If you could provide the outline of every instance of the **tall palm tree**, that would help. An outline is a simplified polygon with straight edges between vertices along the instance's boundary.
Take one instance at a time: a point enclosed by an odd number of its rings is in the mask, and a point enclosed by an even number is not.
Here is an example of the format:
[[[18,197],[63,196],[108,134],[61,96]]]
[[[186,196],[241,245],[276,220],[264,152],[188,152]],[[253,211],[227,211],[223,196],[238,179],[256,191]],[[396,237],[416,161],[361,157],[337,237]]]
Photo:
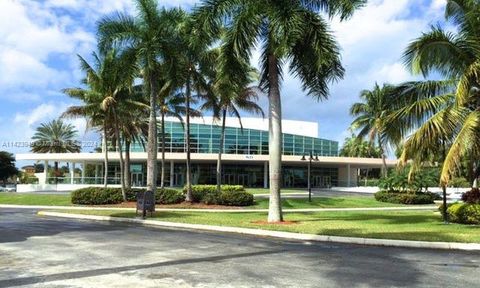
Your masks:
[[[480,84],[478,78],[480,71],[480,41],[478,37],[478,28],[480,24],[480,6],[476,0],[448,0],[446,5],[445,16],[446,20],[456,28],[454,32],[448,31],[441,27],[435,26],[415,40],[408,46],[404,53],[405,64],[415,74],[420,74],[426,77],[432,74],[441,75],[445,79],[436,81],[422,81],[405,83],[399,87],[398,93],[406,102],[405,106],[394,113],[392,117],[403,122],[399,129],[404,135],[409,136],[405,142],[401,160],[405,163],[409,158],[414,161],[415,166],[419,166],[432,155],[442,154],[443,164],[440,181],[444,194],[444,201],[446,201],[446,186],[458,170],[461,158],[467,156],[477,160],[480,155],[480,96]]]
[[[82,104],[70,106],[61,116],[61,118],[81,118],[85,119],[87,124],[86,127],[88,131],[92,129],[98,131],[102,136],[102,150],[104,154],[104,187],[108,187],[108,141],[112,136],[111,119],[108,119],[108,114],[100,107],[103,100],[102,96],[98,93],[90,89],[78,88],[65,88],[62,92],[71,97],[82,102]],[[87,85],[87,80],[83,78],[82,82]]]
[[[196,14],[200,22],[199,26],[215,35],[219,33],[223,26],[226,31],[225,42],[223,48],[231,56],[226,62],[226,67],[234,71],[244,62],[249,63],[251,52],[254,47],[261,47],[262,54],[260,59],[261,73],[260,87],[268,92],[269,106],[269,152],[270,190],[268,222],[283,221],[280,196],[282,141],[280,88],[282,80],[284,64],[289,63],[290,71],[300,79],[307,94],[319,99],[328,98],[328,83],[341,79],[345,71],[341,65],[339,48],[321,12],[324,12],[331,17],[339,15],[341,20],[348,18],[358,7],[364,4],[365,0],[311,0],[279,1],[267,0],[263,1],[251,0],[205,0],[202,6],[196,9]]]
[[[213,75],[215,59],[217,61],[219,50],[210,48],[214,43],[215,37],[211,37],[197,26],[194,18],[186,12],[180,9],[175,9],[178,36],[176,43],[177,50],[175,70],[177,73],[175,76],[182,80],[182,85],[185,89],[184,97],[185,101],[185,127],[186,149],[186,202],[193,202],[191,174],[190,120],[192,108],[191,105],[198,99],[205,98],[213,94],[208,92],[209,88],[208,83],[208,77]]]
[[[222,158],[225,134],[225,128],[227,113],[238,118],[242,130],[243,132],[243,124],[242,126],[240,111],[244,111],[264,116],[262,108],[256,103],[258,100],[258,88],[253,86],[246,86],[256,80],[256,70],[251,66],[236,72],[241,73],[245,71],[249,71],[251,75],[249,79],[249,83],[230,83],[228,80],[236,77],[223,77],[221,71],[216,71],[213,86],[211,90],[214,94],[209,97],[201,107],[202,110],[209,110],[213,111],[214,119],[221,121],[221,125],[220,144],[218,154],[216,172],[216,177],[217,191],[221,193]]]
[[[394,143],[395,134],[387,129],[390,125],[388,121],[392,106],[392,92],[395,86],[385,84],[381,87],[376,83],[372,90],[365,90],[361,91],[360,96],[362,102],[354,103],[350,109],[350,114],[355,117],[351,125],[352,130],[359,130],[357,138],[366,138],[373,144],[375,142],[380,150],[383,164],[382,175],[386,176],[387,172],[386,155],[385,156],[386,147],[389,142]]]
[[[76,141],[78,132],[73,125],[66,123],[59,119],[55,119],[47,123],[43,123],[37,128],[35,133],[32,137],[33,143],[31,151],[35,153],[79,153],[81,149],[80,145]],[[55,183],[58,183],[59,170],[58,161],[54,161],[55,179]]]
[[[143,93],[143,87],[137,84],[127,97],[128,97],[128,101],[121,101],[119,107],[119,124],[121,132],[121,137],[120,141],[124,141],[125,147],[124,175],[126,188],[131,188],[130,154],[131,146],[132,143],[136,143],[144,145],[145,140],[148,136],[148,125],[149,107]]]
[[[124,175],[124,165],[120,132],[119,107],[124,101],[130,105],[136,105],[137,103],[129,98],[135,76],[137,75],[136,56],[130,49],[120,54],[117,49],[111,49],[105,53],[98,55],[95,51],[92,55],[94,65],[90,65],[83,57],[79,56],[81,67],[86,76],[83,82],[88,88],[87,90],[82,88],[66,89],[65,92],[70,95],[76,95],[85,99],[89,105],[100,105],[100,109],[105,113],[103,116],[105,130],[103,135],[109,135],[106,129],[108,125],[113,128],[114,138],[120,158],[120,168],[121,174],[120,179],[123,197],[126,202],[125,182]],[[98,117],[98,106],[96,107],[89,107],[90,111],[82,111],[88,113],[96,113],[92,116]]]
[[[181,116],[186,115],[186,108],[184,105],[186,101],[185,97],[183,93],[176,93],[172,91],[173,87],[169,84],[165,83],[164,87],[161,91],[160,107],[161,123],[160,122],[161,130],[161,183],[161,189],[164,189],[165,185],[165,151],[166,153],[165,145],[166,141],[165,126],[165,117],[173,117],[178,118],[183,127],[184,125],[184,120]],[[202,116],[197,110],[190,108],[188,114],[197,117]],[[170,181],[174,181],[171,178]]]
[[[155,193],[156,188],[157,168],[157,152],[158,148],[157,137],[157,101],[159,94],[159,74],[161,63],[171,64],[175,61],[168,55],[177,49],[171,41],[172,28],[170,19],[171,15],[170,11],[163,9],[159,10],[157,0],[135,0],[137,16],[135,17],[125,13],[118,13],[113,16],[107,16],[100,20],[98,26],[98,34],[100,43],[100,47],[109,47],[113,44],[134,51],[141,66],[143,79],[145,84],[145,91],[149,96],[149,104],[150,108],[149,119],[149,129],[147,143],[147,188]]]

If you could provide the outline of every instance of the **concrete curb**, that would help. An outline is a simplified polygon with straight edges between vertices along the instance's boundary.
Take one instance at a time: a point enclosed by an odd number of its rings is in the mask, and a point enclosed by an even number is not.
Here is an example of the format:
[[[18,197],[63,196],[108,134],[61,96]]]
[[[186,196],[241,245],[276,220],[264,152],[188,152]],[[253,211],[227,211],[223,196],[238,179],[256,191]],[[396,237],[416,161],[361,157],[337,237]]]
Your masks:
[[[430,210],[437,210],[438,206],[418,206],[416,207],[376,207],[354,208],[314,208],[292,209],[283,209],[282,211],[286,213],[303,212],[328,212],[351,211],[394,211],[417,210],[421,211]],[[0,208],[36,209],[68,210],[104,210],[135,211],[135,208],[104,207],[78,206],[57,206],[35,205],[20,205],[0,204]],[[268,212],[268,209],[200,209],[178,208],[156,208],[155,211],[178,212],[195,212],[218,213],[256,213],[254,212],[263,213]]]
[[[233,233],[248,235],[279,238],[289,240],[313,241],[343,243],[365,245],[397,247],[414,248],[425,248],[434,249],[455,250],[480,251],[480,244],[472,243],[440,242],[415,241],[405,240],[378,239],[368,238],[345,237],[295,233],[256,229],[224,226],[218,226],[198,224],[193,224],[169,222],[131,218],[126,218],[106,216],[86,215],[61,213],[57,212],[39,211],[37,215],[46,216],[67,218],[87,220],[132,223],[148,226],[157,227],[176,228],[207,231]]]

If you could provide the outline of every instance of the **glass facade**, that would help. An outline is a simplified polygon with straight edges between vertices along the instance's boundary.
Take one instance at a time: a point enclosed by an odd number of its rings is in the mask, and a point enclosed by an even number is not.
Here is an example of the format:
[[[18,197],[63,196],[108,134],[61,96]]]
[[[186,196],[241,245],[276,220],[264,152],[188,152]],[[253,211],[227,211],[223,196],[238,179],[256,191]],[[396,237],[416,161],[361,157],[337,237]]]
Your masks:
[[[252,129],[243,129],[230,127],[225,128],[224,154],[246,154],[250,155],[261,154],[266,155],[269,153],[268,148],[268,131],[264,131]],[[311,152],[315,155],[322,156],[338,156],[338,142],[334,141],[311,137],[288,134],[283,134],[283,155],[297,155],[302,156]],[[221,133],[221,127],[216,125],[195,124],[191,124],[190,129],[191,149],[192,153],[218,153],[220,146],[219,140]],[[166,152],[185,152],[185,133],[184,128],[181,123],[177,122],[167,121],[165,126]],[[131,152],[145,152],[144,146],[139,143],[134,143],[131,147]]]

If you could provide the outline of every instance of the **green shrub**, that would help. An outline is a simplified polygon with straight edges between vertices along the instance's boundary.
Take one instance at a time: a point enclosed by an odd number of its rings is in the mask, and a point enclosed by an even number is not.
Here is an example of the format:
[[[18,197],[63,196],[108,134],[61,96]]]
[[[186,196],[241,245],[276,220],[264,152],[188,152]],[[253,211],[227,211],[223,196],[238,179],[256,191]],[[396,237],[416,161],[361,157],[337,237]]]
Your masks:
[[[254,204],[254,197],[252,194],[245,192],[223,191],[221,194],[221,203],[222,205],[231,206],[249,206]]]
[[[203,203],[209,205],[215,205],[238,206],[246,206],[253,205],[254,201],[254,198],[252,194],[245,192],[245,188],[240,185],[222,185],[221,188],[222,189],[221,193],[218,192],[216,185],[192,185],[192,190],[193,202],[199,203]],[[184,188],[184,193],[186,193],[186,188]]]
[[[164,188],[165,189],[158,189],[156,193],[155,194],[155,198],[156,204],[177,204],[182,202],[186,199],[185,198],[182,192],[177,190]]]
[[[462,201],[472,204],[480,204],[480,189],[478,188],[471,188],[473,189],[469,191],[462,194]]]
[[[449,181],[448,185],[449,187],[460,188],[467,188],[471,187],[471,184],[466,178],[462,177],[456,177]]]
[[[79,189],[72,192],[71,197],[72,204],[89,205],[95,205],[118,204],[123,202],[121,188],[88,187],[87,188]],[[172,189],[159,189],[155,194],[155,200],[156,204],[176,204],[185,201],[182,192]],[[139,192],[146,191],[143,189],[126,189],[127,202],[128,201],[136,202],[136,194]]]
[[[217,191],[216,185],[192,185],[192,190],[193,202],[200,203],[211,204],[215,205],[216,204],[221,204],[220,197],[221,195]],[[244,186],[238,185],[222,185],[221,188],[222,192],[245,192]],[[186,187],[183,188],[184,194],[186,193]]]
[[[72,204],[87,205],[94,205],[117,204],[123,202],[123,199],[121,191],[119,188],[114,188],[92,187],[86,187],[88,188],[79,189],[71,192],[71,200]]]
[[[391,171],[388,176],[379,180],[379,187],[384,190],[391,191],[414,192],[419,192],[426,191],[430,187],[438,187],[439,172],[439,168],[424,168],[419,171],[415,173],[411,179],[409,179],[409,167],[404,167],[404,168],[396,170]]]
[[[448,206],[447,210],[448,216],[449,221],[456,223],[467,224],[480,224],[480,204],[464,203],[455,203]]]
[[[392,203],[397,204],[432,204],[437,197],[437,195],[433,193],[425,192],[408,193],[404,192],[392,191],[380,191],[374,194],[376,200],[382,202]]]

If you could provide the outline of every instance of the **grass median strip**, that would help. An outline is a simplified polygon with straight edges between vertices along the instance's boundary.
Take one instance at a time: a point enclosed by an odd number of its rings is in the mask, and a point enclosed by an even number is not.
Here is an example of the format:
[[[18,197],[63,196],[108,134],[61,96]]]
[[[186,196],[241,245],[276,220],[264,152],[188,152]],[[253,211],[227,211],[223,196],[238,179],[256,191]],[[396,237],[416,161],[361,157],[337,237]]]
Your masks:
[[[71,199],[70,195],[66,194],[57,195],[53,194],[45,194],[23,193],[0,193],[0,204],[30,205],[35,205],[58,206],[72,206]]]
[[[150,219],[180,223],[185,223],[252,228],[322,235],[371,238],[386,239],[451,242],[480,243],[480,226],[468,226],[456,224],[443,224],[440,216],[437,212],[427,211],[357,211],[298,213],[289,213],[285,215],[290,224],[265,224],[266,214],[258,212],[237,214],[233,213],[224,213],[220,214],[182,211],[183,212],[158,212]],[[132,218],[136,216],[134,212],[77,210],[57,212],[65,213],[95,215]]]

